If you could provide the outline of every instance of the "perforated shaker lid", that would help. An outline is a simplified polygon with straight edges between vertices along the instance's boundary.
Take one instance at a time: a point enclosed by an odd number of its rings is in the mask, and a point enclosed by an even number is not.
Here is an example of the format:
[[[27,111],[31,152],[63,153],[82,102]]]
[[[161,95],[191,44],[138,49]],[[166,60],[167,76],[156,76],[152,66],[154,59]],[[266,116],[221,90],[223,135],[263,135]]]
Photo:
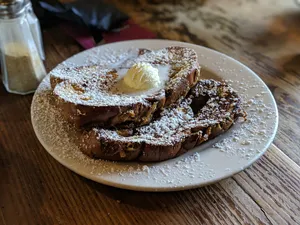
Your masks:
[[[0,0],[0,18],[15,18],[21,15],[24,11],[24,0]]]

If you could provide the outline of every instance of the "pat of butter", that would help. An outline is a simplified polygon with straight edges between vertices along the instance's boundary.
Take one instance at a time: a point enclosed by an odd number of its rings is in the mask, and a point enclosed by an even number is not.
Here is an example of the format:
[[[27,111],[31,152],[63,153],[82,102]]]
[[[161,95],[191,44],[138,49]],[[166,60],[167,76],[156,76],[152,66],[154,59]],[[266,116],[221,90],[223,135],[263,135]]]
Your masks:
[[[160,79],[158,71],[158,69],[152,66],[148,63],[142,63],[137,63],[135,64],[129,69],[124,77],[124,83],[131,88],[139,90],[147,90],[153,88],[158,87],[160,83]]]

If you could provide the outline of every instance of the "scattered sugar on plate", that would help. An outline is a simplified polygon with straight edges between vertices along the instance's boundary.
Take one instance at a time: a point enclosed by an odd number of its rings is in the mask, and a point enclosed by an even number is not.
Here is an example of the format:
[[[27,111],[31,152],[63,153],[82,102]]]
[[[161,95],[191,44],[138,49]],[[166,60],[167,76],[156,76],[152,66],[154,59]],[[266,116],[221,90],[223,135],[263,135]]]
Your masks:
[[[136,183],[147,182],[154,182],[158,185],[169,185],[173,187],[183,187],[186,182],[186,177],[189,177],[191,185],[193,179],[210,180],[216,176],[216,171],[209,165],[202,160],[202,152],[197,152],[189,153],[166,163],[151,164],[135,163],[128,163],[128,164],[91,159],[83,154],[76,145],[76,128],[66,122],[62,119],[58,110],[50,104],[52,96],[50,90],[49,77],[47,77],[38,89],[34,98],[32,107],[34,126],[42,143],[53,156],[70,167],[82,168],[83,173],[98,177],[103,180],[113,177],[121,182],[126,182],[131,179],[135,179]],[[228,83],[233,86],[243,99],[246,99],[244,106],[248,114],[248,119],[245,123],[237,124],[223,137],[212,146],[229,158],[232,156],[238,156],[242,159],[251,160],[255,155],[259,154],[262,149],[256,148],[260,143],[264,143],[268,138],[267,134],[274,129],[268,124],[276,118],[276,113],[271,104],[265,104],[263,100],[267,92],[263,91],[250,96],[248,94],[250,89],[261,90],[265,88],[258,82],[249,78],[249,80],[238,81],[231,79]],[[98,58],[94,56],[85,59],[84,63],[88,65],[97,63],[102,60],[106,60],[106,56]],[[112,64],[116,63],[120,59],[112,57],[107,63]],[[74,64],[66,62],[60,65],[64,67],[77,66]],[[101,48],[95,48],[96,56],[102,56]],[[224,69],[223,73],[235,72]],[[225,171],[230,172],[232,168],[224,168]],[[166,179],[161,179],[162,174]],[[235,71],[236,74],[243,71]],[[108,49],[106,55],[111,51]],[[199,58],[206,57],[200,55]]]

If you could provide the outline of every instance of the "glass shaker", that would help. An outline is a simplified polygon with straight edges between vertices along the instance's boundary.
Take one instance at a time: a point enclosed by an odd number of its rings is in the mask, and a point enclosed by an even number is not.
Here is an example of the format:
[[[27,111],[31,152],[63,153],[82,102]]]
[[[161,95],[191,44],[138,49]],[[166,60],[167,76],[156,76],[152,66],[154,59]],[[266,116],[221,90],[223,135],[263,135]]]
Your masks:
[[[0,0],[0,38],[1,60],[2,79],[5,87],[8,92],[19,94],[27,94],[35,91],[37,87],[46,74],[46,72],[31,31],[26,16],[26,10],[24,0]]]
[[[34,13],[32,6],[32,4],[30,0],[24,0],[25,7],[27,20],[29,24],[30,29],[34,39],[39,52],[40,56],[42,60],[45,60],[45,56],[44,51],[42,37],[39,21]]]

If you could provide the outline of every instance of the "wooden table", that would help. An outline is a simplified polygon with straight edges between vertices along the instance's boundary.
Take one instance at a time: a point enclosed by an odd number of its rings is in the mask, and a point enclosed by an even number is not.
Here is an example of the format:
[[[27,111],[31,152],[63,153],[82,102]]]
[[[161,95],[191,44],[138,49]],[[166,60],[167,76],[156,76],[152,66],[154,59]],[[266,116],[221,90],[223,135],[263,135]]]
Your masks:
[[[212,185],[194,190],[169,193],[143,193],[116,189],[90,181],[77,175],[56,162],[43,148],[35,136],[30,122],[30,104],[33,96],[19,96],[6,93],[2,86],[0,90],[0,224],[162,224],[300,224],[300,74],[300,8],[291,0],[234,0],[181,1],[177,0],[153,1],[140,0],[120,1],[115,0],[116,5],[125,11],[138,23],[157,33],[160,38],[172,39],[194,43],[215,49],[235,58],[253,69],[268,85],[275,97],[279,107],[280,121],[278,133],[273,144],[264,156],[249,168],[233,177]],[[82,50],[78,45],[55,28],[44,32],[45,48],[47,57],[46,66],[48,71],[65,59]]]

